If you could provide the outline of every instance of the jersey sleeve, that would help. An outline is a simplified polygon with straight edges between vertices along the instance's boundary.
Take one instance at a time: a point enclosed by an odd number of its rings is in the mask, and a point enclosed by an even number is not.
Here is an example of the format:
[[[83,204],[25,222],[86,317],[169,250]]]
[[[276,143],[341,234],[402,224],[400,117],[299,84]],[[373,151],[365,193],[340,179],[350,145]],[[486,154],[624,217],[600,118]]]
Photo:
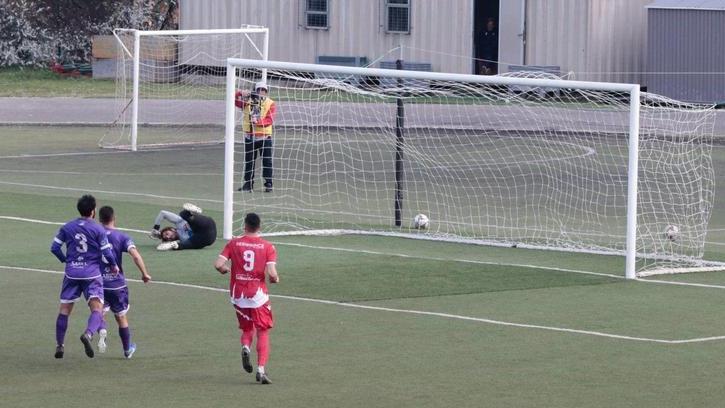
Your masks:
[[[276,249],[273,244],[269,244],[266,255],[267,264],[276,264],[277,254]]]
[[[232,250],[232,246],[233,240],[230,240],[225,246],[220,254],[220,256],[228,260],[232,259],[231,258]]]
[[[129,250],[136,247],[136,246],[133,240],[130,236],[124,234],[124,238],[123,243],[122,252],[129,252]]]
[[[62,250],[62,246],[66,239],[66,234],[64,228],[60,228],[53,240],[50,250],[56,257],[60,262],[65,263],[66,261],[66,257]]]

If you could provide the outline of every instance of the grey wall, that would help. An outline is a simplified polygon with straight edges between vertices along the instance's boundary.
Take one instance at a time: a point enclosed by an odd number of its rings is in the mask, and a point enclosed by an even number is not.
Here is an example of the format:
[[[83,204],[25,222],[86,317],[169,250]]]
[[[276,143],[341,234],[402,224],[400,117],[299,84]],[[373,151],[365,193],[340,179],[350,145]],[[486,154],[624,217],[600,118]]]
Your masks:
[[[725,101],[725,10],[661,9],[648,9],[648,32],[647,65],[648,77],[646,81],[649,91],[680,100],[699,102],[712,102]]]
[[[370,62],[401,44],[406,47],[403,57],[406,61],[431,63],[434,71],[472,73],[473,33],[473,0],[413,0],[411,8],[411,32],[407,34],[387,33],[385,29],[385,0],[330,0],[329,30],[308,29],[304,27],[304,0],[182,0],[180,4],[180,29],[235,28],[243,24],[262,25],[270,29],[269,59],[308,63],[316,63],[316,56],[366,56]],[[384,60],[394,60],[400,57],[400,52],[385,56]]]
[[[641,73],[645,65],[646,25],[647,21],[645,6],[652,0],[528,0],[526,15],[526,65],[553,65],[560,66],[563,72],[573,72],[574,78],[580,80],[639,83],[643,80]]]

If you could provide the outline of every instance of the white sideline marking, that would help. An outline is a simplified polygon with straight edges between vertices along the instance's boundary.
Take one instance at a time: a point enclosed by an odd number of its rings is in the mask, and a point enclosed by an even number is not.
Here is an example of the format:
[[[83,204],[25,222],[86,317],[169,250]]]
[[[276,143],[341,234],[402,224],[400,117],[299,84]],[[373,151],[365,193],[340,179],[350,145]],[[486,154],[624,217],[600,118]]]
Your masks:
[[[398,313],[438,317],[512,327],[586,335],[632,341],[665,344],[674,344],[697,343],[725,340],[725,336],[716,336],[676,340],[657,339],[614,334],[595,331],[573,329],[549,326],[509,322],[461,315],[405,309],[390,308],[326,300],[282,295],[270,295],[270,297],[291,300],[331,305],[351,308]],[[152,284],[157,284],[197,289],[227,293],[228,289],[217,288],[197,285],[163,281],[152,281]],[[65,272],[40,269],[0,265],[0,269],[37,272],[61,275]],[[127,282],[144,283],[140,280],[127,278]]]

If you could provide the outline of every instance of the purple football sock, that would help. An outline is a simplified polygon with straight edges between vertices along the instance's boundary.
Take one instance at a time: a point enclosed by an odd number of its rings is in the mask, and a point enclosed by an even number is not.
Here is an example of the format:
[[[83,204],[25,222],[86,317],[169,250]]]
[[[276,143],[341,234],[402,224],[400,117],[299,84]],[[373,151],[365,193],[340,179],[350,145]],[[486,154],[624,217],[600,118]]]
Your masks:
[[[131,343],[131,336],[130,327],[127,327],[123,328],[119,327],[118,331],[122,342],[123,348],[124,351],[128,351]]]
[[[56,339],[57,345],[63,345],[68,323],[68,315],[58,314],[56,322]]]
[[[101,320],[101,322],[98,330],[99,330],[100,333],[100,330],[104,330],[107,329],[106,322],[105,320]]]
[[[90,317],[89,315],[86,331],[87,334],[91,336],[99,330],[102,319],[102,313],[99,311],[92,311]]]

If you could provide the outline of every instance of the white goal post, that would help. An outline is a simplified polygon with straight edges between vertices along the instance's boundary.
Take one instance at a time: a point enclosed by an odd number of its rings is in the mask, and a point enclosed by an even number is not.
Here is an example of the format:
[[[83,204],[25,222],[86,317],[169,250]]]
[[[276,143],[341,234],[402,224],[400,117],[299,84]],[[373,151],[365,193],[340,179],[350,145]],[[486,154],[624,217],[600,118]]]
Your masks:
[[[269,29],[262,26],[244,25],[239,28],[227,29],[171,30],[148,31],[118,28],[112,32],[116,40],[118,65],[116,72],[118,108],[120,112],[115,124],[125,133],[122,140],[105,137],[100,142],[101,147],[126,148],[136,152],[139,146],[139,128],[140,118],[157,125],[183,127],[184,111],[195,110],[190,105],[194,99],[205,101],[216,99],[214,94],[208,90],[215,82],[199,78],[213,76],[206,72],[197,76],[195,80],[184,81],[181,73],[185,67],[196,67],[196,71],[213,71],[215,67],[222,73],[227,57],[268,59],[269,39]],[[170,113],[160,112],[164,108],[158,105],[148,108],[159,112],[141,116],[140,107],[145,99],[168,100],[169,105],[176,104],[180,106],[175,113],[171,107],[165,109]],[[148,141],[148,145],[168,145],[180,143],[196,143],[194,139],[186,140],[180,137],[178,141],[169,138],[158,143]],[[140,93],[144,82],[158,84],[155,90],[151,85],[146,95]],[[190,122],[190,126],[214,123],[212,118],[203,118],[204,123]],[[223,89],[220,80],[218,89]],[[223,119],[217,125],[222,126]],[[218,100],[222,97],[220,90]]]
[[[265,211],[275,216],[275,230],[308,234],[329,224],[328,233],[365,233],[626,256],[625,276],[631,280],[655,270],[663,274],[724,266],[703,261],[704,237],[711,210],[713,175],[710,159],[713,109],[641,93],[639,85],[327,66],[323,65],[231,58],[227,60],[223,238],[230,239],[234,233],[235,201],[247,210]],[[258,79],[249,70],[269,72],[270,97],[279,102],[278,130],[275,130],[275,192],[267,194],[234,193],[243,159],[235,145],[237,111],[233,95]],[[386,195],[407,196],[410,217],[419,209],[436,213],[428,213],[433,227],[425,232],[402,225],[396,201],[395,223],[391,207],[379,203]],[[396,166],[395,170],[383,162],[369,165],[377,159],[380,142],[391,149],[381,156],[402,154],[415,158]],[[332,177],[317,168],[350,158]],[[395,187],[399,165],[409,176],[404,193]],[[496,157],[505,157],[499,166],[491,163]],[[536,92],[514,92],[513,89],[534,89]],[[567,157],[573,149],[584,153]],[[339,206],[328,205],[330,201],[342,202]],[[668,224],[676,225],[676,237]]]

